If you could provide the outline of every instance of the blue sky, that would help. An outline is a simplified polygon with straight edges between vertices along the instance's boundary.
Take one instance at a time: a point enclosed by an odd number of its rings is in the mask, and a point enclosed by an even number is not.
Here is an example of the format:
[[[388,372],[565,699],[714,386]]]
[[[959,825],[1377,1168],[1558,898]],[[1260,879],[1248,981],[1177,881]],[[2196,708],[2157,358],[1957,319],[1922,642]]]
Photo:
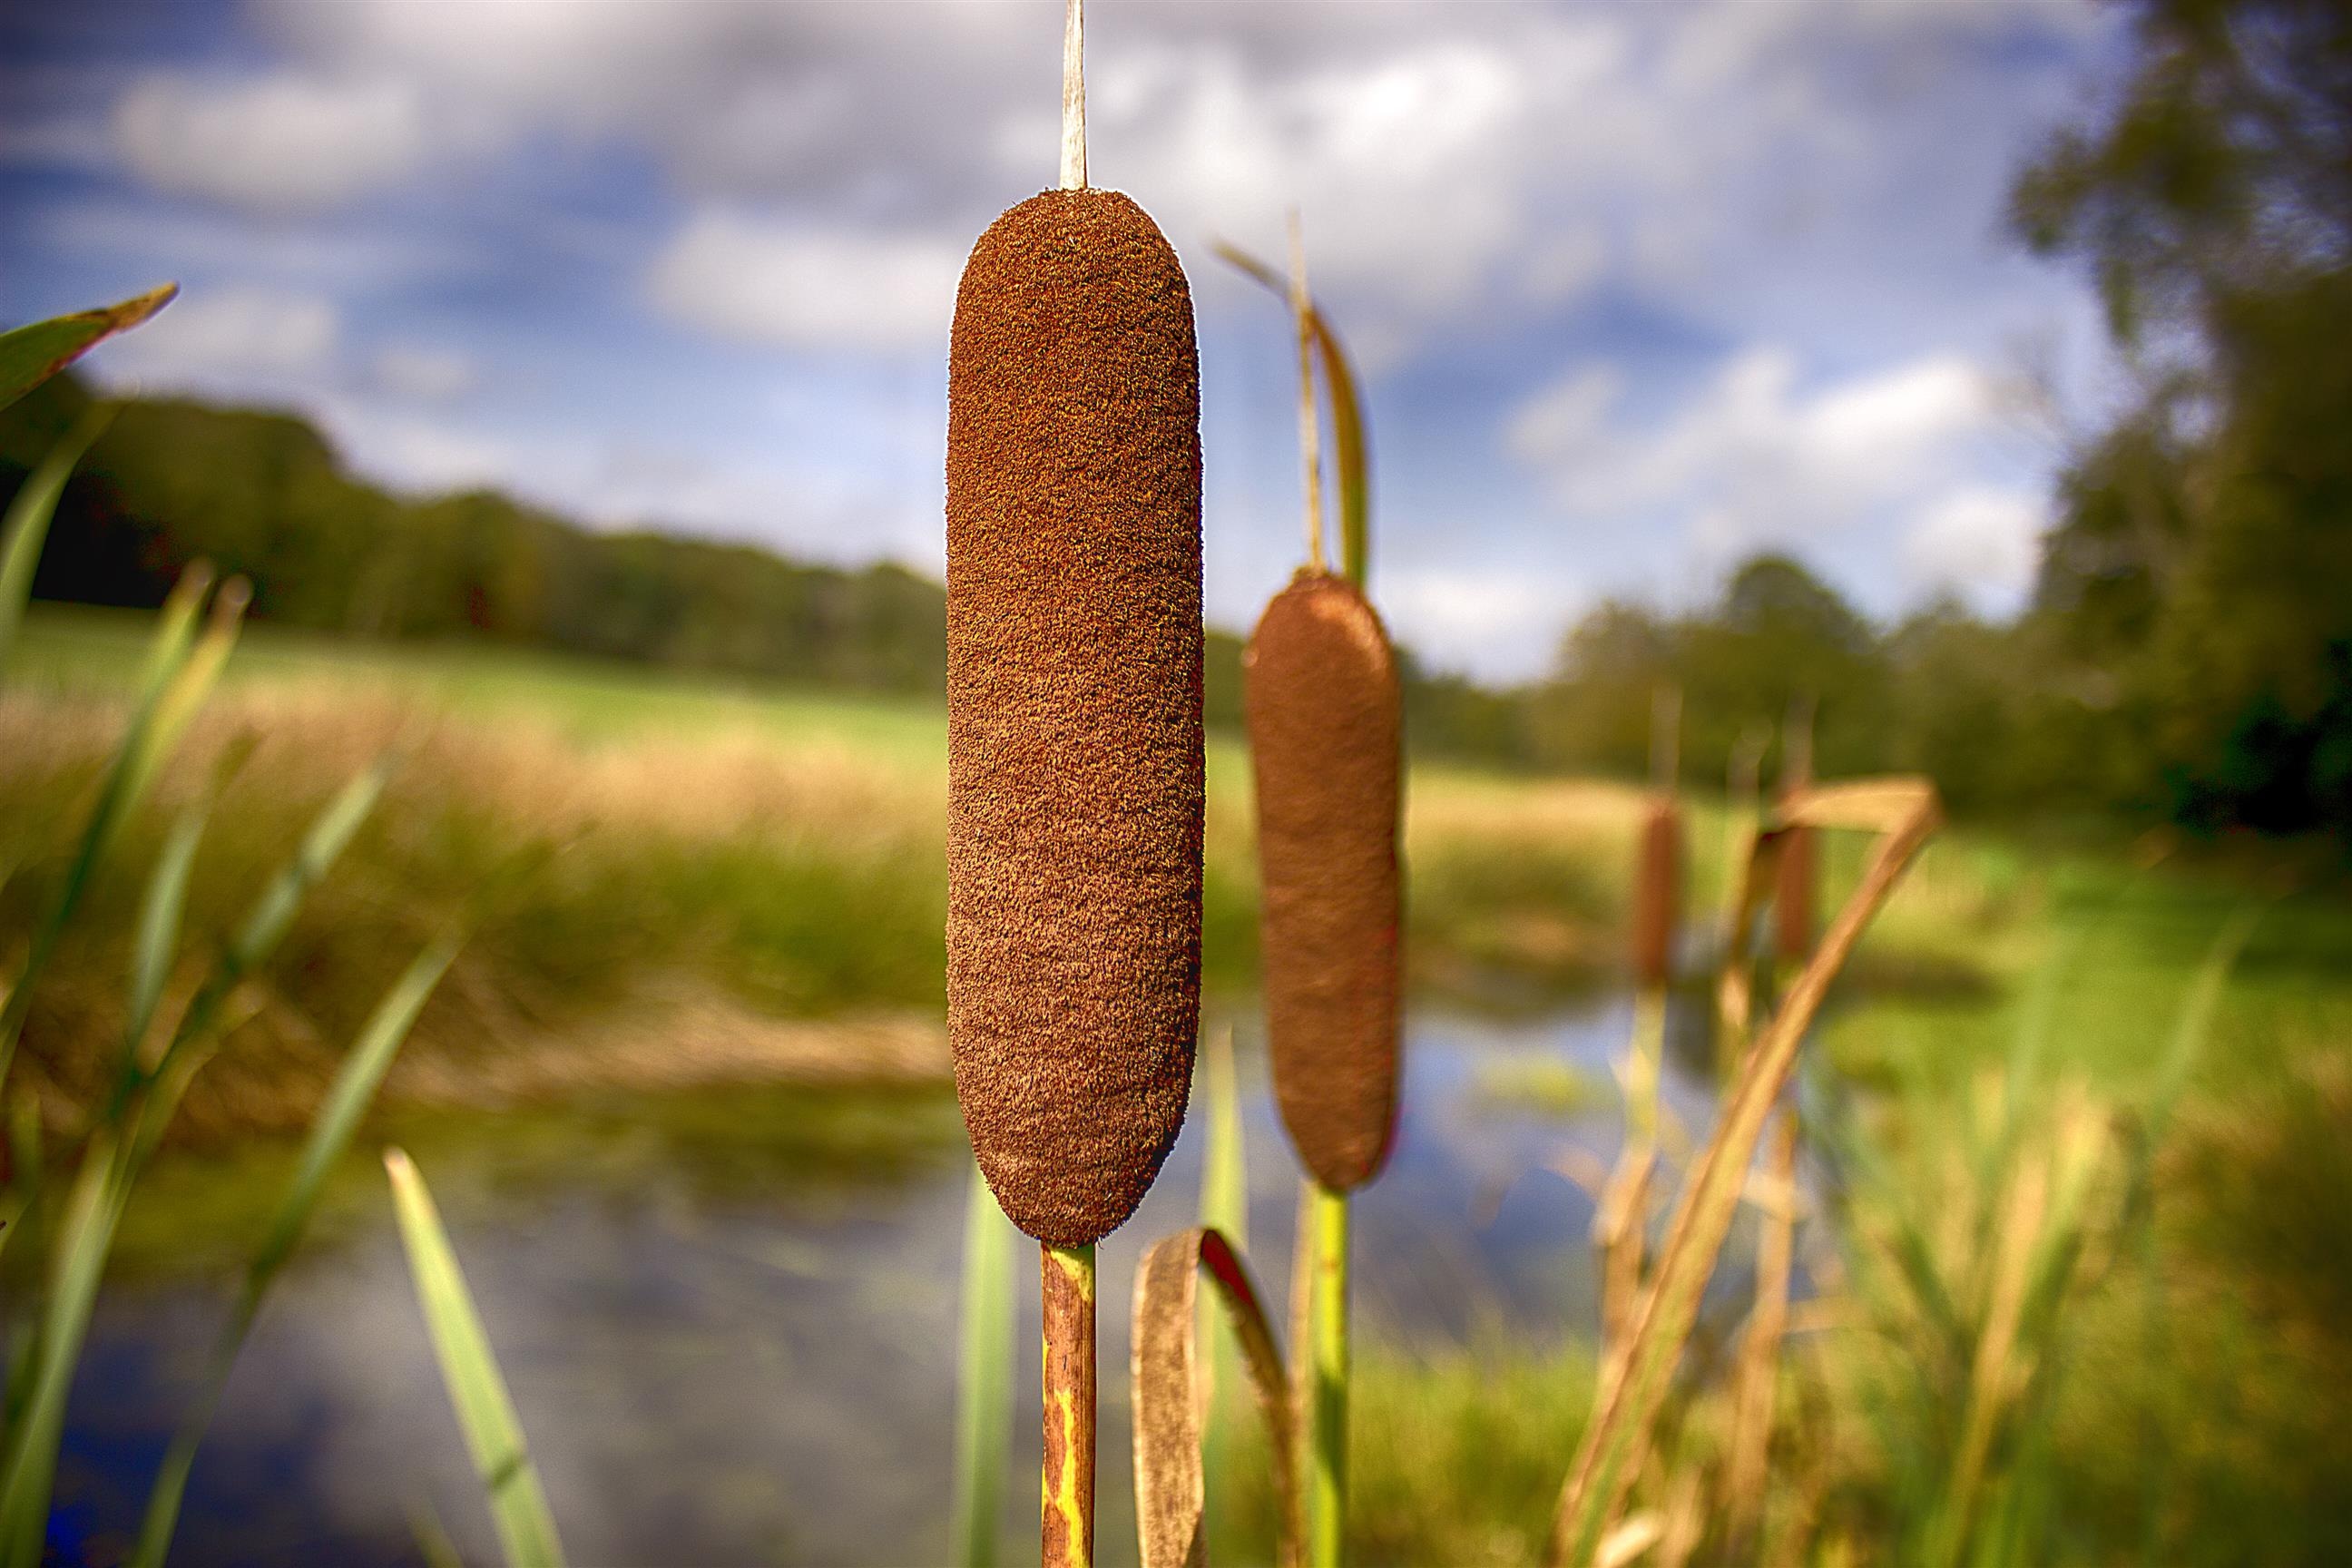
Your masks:
[[[1187,261],[1202,332],[1209,615],[1242,630],[1301,556],[1291,351],[1279,307],[1211,256],[1214,237],[1277,256],[1286,206],[1301,206],[1314,286],[1366,372],[1375,462],[1375,595],[1397,633],[1433,663],[1504,680],[1537,674],[1572,619],[1604,595],[1691,602],[1750,550],[1790,549],[1882,618],[1948,588],[1998,614],[2026,590],[2055,468],[2116,392],[2086,279],[2018,254],[2000,228],[2010,174],[2053,128],[2094,108],[2121,53],[2117,17],[2081,0],[1718,0],[1718,4],[1093,0],[1087,14],[1091,174],[1142,201]],[[755,539],[804,557],[940,566],[945,330],[962,251],[992,216],[1054,178],[1061,8],[1051,0],[189,0],[144,5],[90,0],[0,18],[0,319],[24,320],[180,279],[185,297],[92,363],[109,383],[301,408],[363,472],[410,491],[491,483],[592,522]]]

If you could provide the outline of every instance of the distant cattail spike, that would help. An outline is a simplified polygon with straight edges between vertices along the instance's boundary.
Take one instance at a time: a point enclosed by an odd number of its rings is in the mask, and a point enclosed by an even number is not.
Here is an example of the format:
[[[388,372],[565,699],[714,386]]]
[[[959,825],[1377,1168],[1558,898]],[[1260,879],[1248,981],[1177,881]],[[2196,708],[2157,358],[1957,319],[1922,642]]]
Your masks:
[[[1245,711],[1256,783],[1265,993],[1270,1047],[1280,1110],[1303,1163],[1327,1189],[1344,1193],[1372,1180],[1386,1161],[1395,1128],[1399,1047],[1401,895],[1397,852],[1402,733],[1400,683],[1390,644],[1373,607],[1343,577],[1303,569],[1265,611],[1245,654]]]
[[[1148,215],[1118,192],[1047,191],[1006,211],[976,243],[961,281],[952,331],[947,489],[950,772],[948,967],[949,1023],[959,1096],[981,1166],[1010,1218],[1041,1242],[1074,1247],[1105,1236],[1133,1212],[1178,1134],[1188,1095],[1198,1008],[1202,783],[1200,468],[1197,357],[1189,288],[1177,258]]]
[[[1636,868],[1631,924],[1633,969],[1637,985],[1643,989],[1663,988],[1671,979],[1673,953],[1681,913],[1683,863],[1683,826],[1680,806],[1673,795],[1661,793],[1651,795],[1644,811]]]

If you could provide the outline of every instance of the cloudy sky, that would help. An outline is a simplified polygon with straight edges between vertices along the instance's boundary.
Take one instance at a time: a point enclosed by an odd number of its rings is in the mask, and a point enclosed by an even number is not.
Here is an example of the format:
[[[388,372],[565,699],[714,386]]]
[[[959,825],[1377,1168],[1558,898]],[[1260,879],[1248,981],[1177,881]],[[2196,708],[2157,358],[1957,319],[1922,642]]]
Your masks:
[[[1604,594],[1691,601],[1753,549],[1791,549],[1880,616],[1949,587],[1990,612],[2012,608],[2030,578],[2053,468],[2112,379],[2085,280],[2017,255],[2000,227],[2008,177],[2051,128],[2095,105],[2122,51],[2117,18],[2084,0],[1724,0],[1716,4],[1094,0],[1087,16],[1091,172],[1150,208],[1188,263],[1202,325],[1210,616],[1241,628],[1301,556],[1290,350],[1279,306],[1213,258],[1215,237],[1278,256],[1286,207],[1302,207],[1314,285],[1367,374],[1375,465],[1375,595],[1402,637],[1434,663],[1502,679],[1536,673],[1573,616]],[[1055,0],[192,0],[8,5],[0,15],[0,318],[13,322],[180,279],[184,298],[93,363],[109,382],[306,409],[361,470],[411,491],[491,483],[582,518],[763,541],[803,557],[940,565],[945,335],[957,269],[973,235],[1055,174],[1060,14]]]

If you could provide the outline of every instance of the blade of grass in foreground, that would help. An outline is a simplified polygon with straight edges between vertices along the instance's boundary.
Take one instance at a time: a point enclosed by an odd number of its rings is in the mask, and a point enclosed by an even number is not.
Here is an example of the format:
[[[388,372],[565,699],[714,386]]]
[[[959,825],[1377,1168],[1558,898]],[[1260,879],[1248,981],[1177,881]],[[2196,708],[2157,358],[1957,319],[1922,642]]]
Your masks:
[[[471,1297],[424,1181],[406,1153],[393,1148],[384,1154],[399,1226],[420,1301],[452,1403],[488,1500],[505,1558],[510,1568],[555,1568],[564,1561],[555,1526],[505,1384],[485,1335]]]
[[[187,1082],[205,1058],[215,1023],[238,985],[271,955],[308,898],[367,819],[390,777],[393,763],[386,757],[352,778],[315,817],[296,851],[261,892],[236,934],[196,991],[147,1082],[152,1086],[138,1135],[141,1158],[152,1148]],[[127,1097],[138,1085],[128,1076],[118,1088],[118,1097]]]
[[[0,335],[0,408],[5,408],[110,336],[142,323],[173,300],[179,289],[175,283],[167,283],[152,291],[115,304],[31,323]]]
[[[1206,1096],[1207,1121],[1199,1218],[1201,1226],[1222,1235],[1239,1256],[1247,1254],[1247,1190],[1245,1137],[1243,1127],[1232,1026],[1220,1030],[1203,1055],[1200,1083]],[[1230,1434],[1219,1417],[1219,1399],[1237,1385],[1239,1347],[1233,1332],[1221,1322],[1215,1303],[1204,1299],[1200,1304],[1201,1322],[1195,1331],[1208,1352],[1203,1371],[1202,1419],[1204,1470],[1213,1487],[1225,1473]]]
[[[426,1002],[466,940],[463,927],[452,927],[427,946],[387,991],[356,1038],[313,1121],[297,1169],[247,1270],[241,1292],[217,1340],[202,1383],[158,1472],[132,1562],[145,1568],[162,1564],[174,1530],[190,1469],[241,1348],[269,1288],[305,1231],[331,1172],[342,1156],[389,1068]]]
[[[0,672],[5,672],[54,512],[67,482],[84,453],[111,420],[114,410],[110,404],[94,404],[54,447],[18,490],[0,525]]]
[[[184,572],[165,605],[148,656],[131,721],[107,766],[63,884],[37,925],[0,1015],[0,1081],[5,1081],[36,982],[58,940],[73,915],[127,815],[153,775],[156,763],[177,736],[170,732],[164,715],[184,711],[187,704],[174,696],[192,678],[202,680],[212,661],[195,661],[196,619],[211,583],[210,570],[200,565]],[[206,639],[234,635],[233,624],[224,632],[217,615]]]
[[[0,1464],[0,1563],[8,1568],[33,1568],[42,1561],[52,1479],[70,1383],[126,1189],[121,1146],[114,1137],[102,1133],[90,1141],[65,1209],[45,1289],[23,1410],[12,1410],[5,1462]]]
[[[1004,1494],[1015,1345],[1013,1317],[1015,1235],[975,1163],[970,1175],[961,1298],[961,1325],[952,1515],[956,1561],[965,1568],[991,1568],[996,1560],[1000,1504]]]

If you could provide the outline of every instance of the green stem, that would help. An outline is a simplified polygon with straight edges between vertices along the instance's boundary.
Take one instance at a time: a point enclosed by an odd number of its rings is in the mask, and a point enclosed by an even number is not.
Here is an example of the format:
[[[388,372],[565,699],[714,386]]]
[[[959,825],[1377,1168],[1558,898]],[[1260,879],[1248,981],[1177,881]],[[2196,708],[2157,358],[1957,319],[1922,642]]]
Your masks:
[[[1307,1415],[1310,1452],[1307,1484],[1308,1562],[1311,1568],[1338,1568],[1343,1558],[1347,1458],[1347,1400],[1349,1360],[1348,1296],[1349,1208],[1348,1195],[1317,1184],[1314,1189],[1314,1285],[1311,1315],[1312,1397]]]

